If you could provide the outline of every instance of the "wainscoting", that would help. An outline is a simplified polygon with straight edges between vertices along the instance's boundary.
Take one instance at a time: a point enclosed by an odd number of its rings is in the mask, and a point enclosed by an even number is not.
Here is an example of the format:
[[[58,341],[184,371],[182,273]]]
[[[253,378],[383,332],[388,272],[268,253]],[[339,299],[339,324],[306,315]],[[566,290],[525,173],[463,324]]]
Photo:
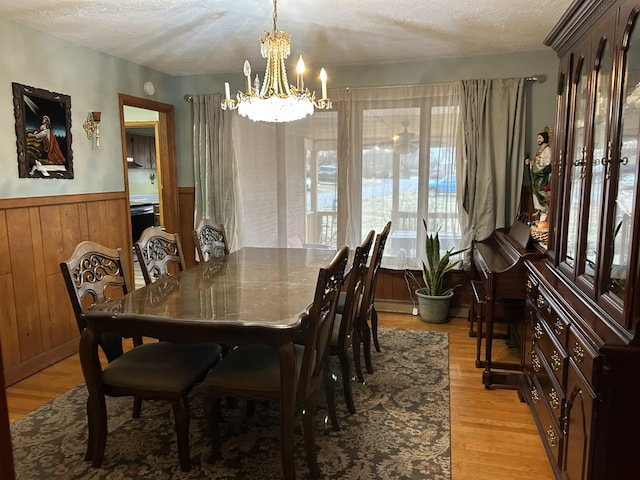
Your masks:
[[[2,297],[0,304],[0,339],[2,348],[5,383],[11,384],[77,351],[78,331],[59,266],[60,261],[66,259],[81,240],[92,240],[117,248],[131,243],[128,202],[124,192],[40,197],[0,200],[0,290]]]

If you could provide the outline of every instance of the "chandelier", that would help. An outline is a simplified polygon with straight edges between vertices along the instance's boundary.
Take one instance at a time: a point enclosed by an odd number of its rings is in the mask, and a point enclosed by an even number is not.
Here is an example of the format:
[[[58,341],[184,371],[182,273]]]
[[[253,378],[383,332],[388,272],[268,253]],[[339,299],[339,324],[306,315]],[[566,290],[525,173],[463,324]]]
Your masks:
[[[225,98],[221,103],[221,109],[226,110],[237,110],[239,114],[254,121],[279,122],[287,122],[297,120],[313,114],[315,108],[322,110],[332,108],[332,102],[327,96],[327,78],[326,71],[322,68],[320,74],[322,89],[322,99],[316,99],[315,92],[310,92],[304,85],[304,63],[301,55],[298,61],[296,70],[297,74],[296,86],[289,85],[285,65],[285,60],[290,53],[290,39],[284,31],[277,31],[277,0],[273,0],[273,29],[272,33],[266,32],[264,39],[259,37],[262,57],[267,59],[264,78],[261,88],[257,73],[252,87],[251,80],[251,66],[245,59],[243,73],[246,79],[246,92],[238,91],[235,99],[231,99],[229,83],[225,81]]]

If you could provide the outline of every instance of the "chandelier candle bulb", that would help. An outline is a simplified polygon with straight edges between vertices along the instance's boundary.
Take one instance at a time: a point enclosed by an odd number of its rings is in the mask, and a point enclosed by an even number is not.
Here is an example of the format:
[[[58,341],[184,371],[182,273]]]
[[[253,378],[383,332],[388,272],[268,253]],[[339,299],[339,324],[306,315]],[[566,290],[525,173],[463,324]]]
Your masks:
[[[225,82],[224,86],[225,90],[225,98],[226,100],[230,100],[230,87],[228,82]]]
[[[305,65],[304,67],[304,62],[302,58],[302,55],[300,55],[296,68],[297,74],[297,89],[300,91],[304,90],[304,80],[303,76]]]
[[[320,78],[322,83],[322,100],[326,100],[328,98],[327,95],[327,74],[324,68],[321,68],[320,74]]]
[[[245,60],[243,68],[243,72],[246,78],[247,86],[247,95],[251,95],[252,92],[251,87],[251,68],[249,63],[248,60]]]

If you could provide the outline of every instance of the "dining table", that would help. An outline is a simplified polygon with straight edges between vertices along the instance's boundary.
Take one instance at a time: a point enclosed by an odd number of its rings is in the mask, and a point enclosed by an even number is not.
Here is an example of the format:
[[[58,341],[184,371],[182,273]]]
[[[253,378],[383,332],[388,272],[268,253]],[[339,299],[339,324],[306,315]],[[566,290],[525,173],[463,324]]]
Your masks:
[[[254,343],[269,344],[278,349],[280,361],[282,402],[280,416],[281,450],[284,478],[295,479],[293,438],[297,384],[295,358],[293,343],[296,334],[303,326],[309,307],[313,300],[319,269],[331,261],[337,251],[330,249],[313,249],[246,247],[222,257],[213,258],[170,276],[162,277],[153,283],[121,296],[93,306],[85,315],[87,326],[82,336],[87,338],[80,343],[80,358],[84,369],[97,369],[95,358],[97,347],[95,340],[101,331],[109,331],[128,337],[149,337],[163,341],[190,343],[213,342],[230,346]],[[99,424],[106,428],[106,409],[102,408],[98,414]]]

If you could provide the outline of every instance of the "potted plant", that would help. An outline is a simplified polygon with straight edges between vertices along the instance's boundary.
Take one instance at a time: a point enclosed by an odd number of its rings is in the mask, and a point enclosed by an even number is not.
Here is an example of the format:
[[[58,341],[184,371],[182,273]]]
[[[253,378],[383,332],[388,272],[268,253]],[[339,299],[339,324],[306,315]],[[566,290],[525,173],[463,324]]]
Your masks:
[[[425,258],[422,262],[422,271],[425,287],[415,289],[418,300],[420,317],[425,321],[432,323],[444,323],[448,321],[448,314],[450,302],[453,296],[454,290],[459,285],[449,286],[447,282],[447,273],[458,266],[461,260],[454,260],[450,258],[465,251],[466,249],[459,250],[449,249],[441,257],[440,250],[440,244],[438,232],[430,234],[427,228],[426,222],[423,218],[423,224],[427,232],[425,240]]]

